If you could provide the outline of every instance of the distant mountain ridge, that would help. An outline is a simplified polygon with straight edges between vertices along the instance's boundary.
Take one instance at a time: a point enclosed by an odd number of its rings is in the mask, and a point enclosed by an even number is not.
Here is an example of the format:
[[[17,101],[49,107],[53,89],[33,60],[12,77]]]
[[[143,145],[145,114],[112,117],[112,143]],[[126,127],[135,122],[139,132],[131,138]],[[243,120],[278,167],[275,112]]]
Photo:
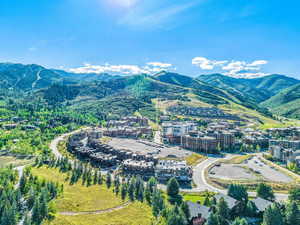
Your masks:
[[[212,74],[210,75],[201,75],[197,78],[202,81],[217,87],[227,90],[232,93],[239,93],[244,96],[251,99],[255,102],[258,103],[262,102],[275,95],[284,89],[292,86],[300,82],[300,80],[282,75],[275,74],[262,77],[258,78],[247,79],[239,78],[235,78],[227,76],[220,74]]]
[[[28,65],[8,63],[0,63],[0,89],[4,90],[9,89],[27,91],[33,91],[40,95],[53,104],[57,102],[71,104],[69,106],[81,109],[88,107],[87,112],[94,109],[98,104],[105,108],[105,104],[110,104],[110,102],[115,102],[116,106],[110,110],[117,110],[122,107],[122,98],[127,99],[129,105],[130,100],[137,109],[139,105],[149,109],[153,100],[158,98],[188,102],[195,98],[199,101],[212,106],[235,104],[260,112],[266,115],[270,116],[269,112],[264,108],[268,108],[273,112],[277,113],[281,111],[283,115],[294,117],[300,116],[299,89],[300,81],[283,75],[271,75],[259,78],[247,79],[229,77],[221,74],[202,75],[196,78],[172,72],[163,71],[154,75],[146,75],[146,74],[126,76],[111,75],[106,73],[98,74],[78,74],[69,72],[62,70],[50,69],[34,64]]]
[[[27,65],[20,64],[4,63],[0,63],[0,87],[5,88],[9,88],[25,90],[44,88],[49,86],[53,83],[58,82],[63,80],[60,75],[52,71],[41,66],[35,64]]]
[[[81,82],[98,81],[109,80],[114,79],[119,77],[107,74],[77,74],[68,72],[63,70],[49,69],[39,65],[33,64],[26,65],[22,64],[10,63],[0,63],[0,88],[4,88],[17,89],[25,91],[41,89],[42,88],[46,88],[56,83],[64,83],[68,84]]]

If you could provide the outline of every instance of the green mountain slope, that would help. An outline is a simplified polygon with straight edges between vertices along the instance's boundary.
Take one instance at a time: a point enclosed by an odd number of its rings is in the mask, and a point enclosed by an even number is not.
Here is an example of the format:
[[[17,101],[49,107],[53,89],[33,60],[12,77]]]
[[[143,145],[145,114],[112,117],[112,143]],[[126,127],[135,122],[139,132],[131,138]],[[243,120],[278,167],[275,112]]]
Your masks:
[[[56,82],[63,81],[63,78],[58,74],[50,70],[38,65],[33,64],[31,65],[16,64],[8,63],[0,63],[0,88],[6,88],[26,90],[37,89],[47,87]]]
[[[241,100],[246,99],[254,103],[259,103],[264,101],[283,90],[284,89],[294,85],[300,82],[300,81],[293,78],[287,77],[283,75],[271,75],[259,78],[250,79],[246,79],[236,78],[226,76],[219,74],[212,74],[210,75],[202,75],[198,77],[198,79],[207,83],[225,90],[240,98]]]
[[[297,84],[293,86],[285,89],[281,91],[281,92],[262,103],[260,104],[264,107],[268,107],[272,112],[283,116],[296,118],[300,119],[300,84]]]
[[[206,76],[207,83],[199,79],[195,79],[187,76],[168,72],[162,72],[153,76],[144,74],[129,76],[114,76],[107,74],[75,74],[59,70],[50,70],[37,65],[7,64],[0,64],[0,90],[11,90],[27,92],[29,91],[40,97],[50,105],[54,107],[64,107],[85,114],[92,114],[101,119],[108,117],[115,117],[129,115],[138,112],[151,118],[158,116],[155,107],[161,108],[157,105],[158,99],[166,106],[170,104],[180,104],[222,108],[230,113],[238,114],[244,117],[248,114],[260,121],[267,120],[266,116],[271,116],[269,112],[257,104],[253,96],[260,89],[268,86],[271,91],[279,89],[288,84],[281,81],[282,79],[271,77],[266,79],[250,81],[231,78],[222,75]],[[254,82],[253,87],[243,91],[247,82]],[[234,88],[230,88],[230,83],[234,83]],[[267,95],[262,91],[258,95]],[[219,82],[218,86],[215,82]]]
[[[218,85],[214,82],[205,82],[199,79],[195,79],[187,76],[174,73],[162,72],[154,76],[154,79],[171,84],[179,86],[183,86],[191,89],[193,93],[199,97],[201,101],[214,105],[225,104],[232,102],[245,106],[245,107],[257,110],[263,113],[267,113],[267,111],[258,106],[256,100],[251,96],[243,92],[236,89],[230,87],[228,83],[231,83],[231,78],[218,74],[206,76],[208,80],[215,76],[215,78],[220,77],[227,81],[228,85]],[[220,79],[215,79],[216,82]],[[257,90],[253,90],[252,89],[253,93]]]

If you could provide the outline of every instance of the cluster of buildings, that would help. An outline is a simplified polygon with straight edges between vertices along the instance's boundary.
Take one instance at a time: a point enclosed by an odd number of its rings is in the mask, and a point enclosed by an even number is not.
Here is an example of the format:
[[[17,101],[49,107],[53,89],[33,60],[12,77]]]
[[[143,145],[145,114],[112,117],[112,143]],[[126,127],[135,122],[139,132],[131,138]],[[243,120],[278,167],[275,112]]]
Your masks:
[[[194,116],[208,118],[217,119],[236,120],[242,120],[241,118],[235,115],[230,114],[226,113],[222,110],[215,107],[195,107],[183,105],[176,105],[168,108],[168,111],[175,114],[190,116]]]
[[[144,117],[136,117],[132,116],[134,117],[125,117],[121,120],[112,120],[108,121],[106,127],[103,132],[103,135],[111,137],[137,138],[142,137],[149,138],[153,136],[153,132],[151,127],[149,126],[148,119]]]
[[[300,127],[289,127],[285,128],[271,128],[267,129],[268,134],[272,136],[273,137],[281,138],[282,137],[290,139],[299,140],[300,138]]]
[[[170,178],[175,176],[179,182],[190,182],[192,179],[192,168],[187,165],[185,161],[178,161],[160,160],[152,154],[148,153],[143,154],[143,153],[131,151],[127,149],[118,149],[101,142],[100,138],[103,134],[102,130],[93,129],[91,130],[86,130],[75,134],[69,137],[67,146],[69,151],[77,155],[81,158],[88,160],[96,166],[103,167],[118,167],[123,174],[138,174],[145,178],[148,178],[154,176],[161,181],[166,181]]]
[[[246,148],[245,151],[265,150],[269,150],[274,158],[287,163],[294,162],[300,167],[300,127],[278,128],[274,128],[266,130],[257,130],[247,127],[242,127],[239,121],[231,122],[220,120],[217,121],[211,121],[207,123],[207,126],[198,126],[197,122],[189,121],[167,121],[162,123],[162,136],[165,143],[181,146],[183,148],[192,150],[197,152],[208,153],[217,153],[221,150],[229,150]]]
[[[299,168],[300,166],[300,140],[270,140],[269,143],[269,149],[271,154],[275,159],[283,162],[287,164],[292,163],[296,163]]]
[[[166,122],[162,123],[163,133],[163,140],[168,143],[173,144],[179,145],[184,148],[199,152],[214,153],[222,149],[228,149],[234,146],[235,142],[235,134],[230,128],[232,124],[224,122],[215,123],[211,123],[209,127],[205,129],[199,130],[197,123],[193,122],[188,122]]]
[[[242,143],[251,146],[253,146],[253,148],[258,146],[262,149],[268,149],[269,143],[269,139],[270,141],[271,137],[267,132],[260,130],[255,130],[251,128],[246,128],[241,130],[242,136]]]

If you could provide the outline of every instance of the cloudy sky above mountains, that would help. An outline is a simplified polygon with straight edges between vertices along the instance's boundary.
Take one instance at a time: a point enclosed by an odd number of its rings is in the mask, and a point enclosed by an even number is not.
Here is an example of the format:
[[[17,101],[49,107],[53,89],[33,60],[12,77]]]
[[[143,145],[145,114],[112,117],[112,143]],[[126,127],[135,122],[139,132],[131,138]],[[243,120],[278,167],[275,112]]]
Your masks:
[[[0,61],[5,62],[35,63],[54,68],[62,68],[75,72],[101,72],[130,74],[143,73],[154,73],[164,70],[168,70],[186,74],[195,75],[220,72],[234,77],[252,77],[261,76],[272,73],[280,73],[300,78],[300,16],[298,12],[300,5],[298,1],[287,0],[283,2],[278,0],[271,1],[265,0],[166,0],[64,0],[45,0],[41,1],[31,0],[0,1],[0,24],[1,28],[0,43]]]

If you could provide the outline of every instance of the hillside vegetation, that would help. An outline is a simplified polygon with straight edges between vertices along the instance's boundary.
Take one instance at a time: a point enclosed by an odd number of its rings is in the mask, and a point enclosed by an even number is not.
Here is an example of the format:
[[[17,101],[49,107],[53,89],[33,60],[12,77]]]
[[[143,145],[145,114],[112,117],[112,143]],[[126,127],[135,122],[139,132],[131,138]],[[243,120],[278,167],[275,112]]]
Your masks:
[[[259,103],[266,100],[279,92],[300,82],[300,81],[286,76],[280,75],[272,75],[266,76],[259,78],[249,79],[235,78],[226,76],[219,74],[213,74],[211,75],[202,75],[198,77],[198,79],[207,83],[226,90],[237,95],[239,95],[244,98],[247,98],[254,102]]]
[[[267,108],[276,113],[280,111],[282,115],[297,118],[299,111],[296,105],[298,103],[297,86],[291,87],[300,81],[281,75],[272,75],[254,79],[240,79],[229,77],[219,74],[203,75],[195,79],[191,77],[175,73],[161,72],[153,76],[144,74],[129,76],[120,76],[105,74],[76,74],[60,70],[47,69],[41,66],[4,63],[0,65],[0,92],[5,93],[8,88],[16,94],[22,93],[31,94],[33,99],[38,98],[44,100],[51,108],[64,108],[72,112],[92,115],[101,120],[137,113],[154,120],[157,115],[156,107],[163,111],[170,105],[178,104],[211,107],[216,107],[224,109],[229,113],[237,114],[246,119],[253,119],[260,123],[276,123]],[[270,97],[277,94],[282,97]],[[297,94],[286,94],[291,91]],[[163,105],[157,104],[159,100]]]
[[[267,107],[274,113],[280,115],[287,117],[297,118],[300,119],[300,83],[289,88],[285,89],[269,99],[262,103],[261,104],[262,106]]]

